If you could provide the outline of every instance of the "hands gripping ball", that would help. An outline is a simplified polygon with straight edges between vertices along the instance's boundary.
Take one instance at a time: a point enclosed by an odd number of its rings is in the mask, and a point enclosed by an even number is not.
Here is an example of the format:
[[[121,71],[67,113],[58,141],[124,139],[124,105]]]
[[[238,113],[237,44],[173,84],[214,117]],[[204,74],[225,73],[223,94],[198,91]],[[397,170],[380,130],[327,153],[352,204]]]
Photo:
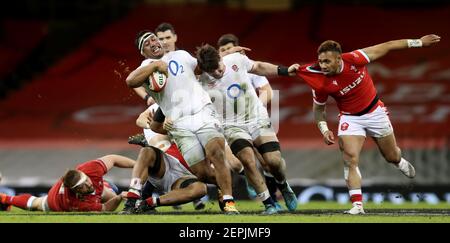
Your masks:
[[[155,71],[149,77],[149,88],[151,91],[158,92],[162,91],[166,84],[167,80],[167,76],[161,72]]]

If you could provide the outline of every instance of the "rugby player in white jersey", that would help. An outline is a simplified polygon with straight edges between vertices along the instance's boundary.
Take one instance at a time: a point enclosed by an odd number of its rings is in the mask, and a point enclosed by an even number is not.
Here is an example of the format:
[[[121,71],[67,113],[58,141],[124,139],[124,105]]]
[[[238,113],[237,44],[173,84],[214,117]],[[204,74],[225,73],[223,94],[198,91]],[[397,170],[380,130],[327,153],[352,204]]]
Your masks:
[[[200,69],[205,72],[199,77],[203,88],[207,90],[222,120],[224,127],[224,134],[233,152],[245,166],[245,172],[250,183],[256,189],[258,196],[264,203],[266,207],[266,213],[273,213],[277,209],[269,205],[274,203],[270,196],[262,176],[256,168],[256,162],[253,147],[256,147],[265,160],[264,169],[273,174],[285,200],[288,210],[293,211],[297,208],[297,198],[287,182],[285,174],[285,164],[281,156],[279,142],[273,129],[266,109],[259,100],[249,78],[248,72],[260,75],[295,75],[299,64],[293,64],[288,68],[264,62],[252,61],[246,56],[239,53],[235,53],[221,57],[217,49],[207,44],[197,49],[197,58]]]
[[[176,144],[195,175],[204,173],[201,171],[210,169],[209,161],[214,165],[217,183],[223,194],[224,210],[227,214],[238,214],[232,194],[231,174],[225,162],[224,150],[225,142],[221,125],[208,94],[202,88],[196,79],[194,71],[197,67],[197,60],[191,56],[188,52],[181,50],[170,52],[165,55],[160,42],[153,32],[140,32],[136,39],[138,49],[148,57],[140,66],[129,74],[126,80],[128,86],[132,88],[140,87],[148,82],[148,78],[153,72],[158,71],[164,73],[167,77],[167,82],[163,90],[159,92],[147,91],[160,107],[164,115],[173,122],[173,128],[168,132],[169,136]]]
[[[253,87],[258,95],[259,99],[265,107],[269,107],[271,101],[273,96],[273,91],[268,79],[264,76],[248,73],[249,77],[251,81]],[[232,48],[239,45],[239,39],[232,33],[222,35],[218,40],[217,45],[218,50],[221,55]],[[277,207],[280,211],[282,209],[281,205],[277,201],[277,188],[275,180],[273,176],[268,172],[262,170],[265,178],[266,184],[269,190],[269,192]],[[256,198],[256,192],[252,186],[245,179],[247,191],[251,199],[252,198]],[[255,148],[255,154],[258,160],[264,163],[263,158]],[[245,54],[245,51],[240,53]]]
[[[136,122],[138,126],[144,128],[144,132],[149,146],[142,148],[132,172],[132,178],[129,190],[127,194],[128,199],[121,213],[124,214],[144,213],[153,212],[155,207],[171,205],[173,206],[196,200],[207,194],[206,185],[198,180],[198,178],[192,174],[189,167],[179,151],[176,145],[172,143],[167,135],[154,132],[150,129],[151,120],[147,117],[150,112],[155,112],[158,107],[158,104],[154,104],[139,116]],[[142,181],[146,181],[141,191],[135,189],[140,186]],[[141,204],[135,205],[138,198],[142,199]],[[159,196],[152,192],[157,192],[163,195]],[[140,198],[139,194],[142,194]]]

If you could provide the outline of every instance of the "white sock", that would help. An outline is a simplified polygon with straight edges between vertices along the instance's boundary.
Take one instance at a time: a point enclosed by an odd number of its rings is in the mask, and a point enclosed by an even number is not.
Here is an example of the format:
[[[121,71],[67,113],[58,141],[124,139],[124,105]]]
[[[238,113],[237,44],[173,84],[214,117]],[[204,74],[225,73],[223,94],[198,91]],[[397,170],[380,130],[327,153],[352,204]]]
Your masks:
[[[233,196],[229,195],[223,195],[223,199],[224,201],[227,200],[233,200],[234,199]]]
[[[360,189],[351,189],[353,190],[349,190],[349,195],[351,196],[356,194],[361,195],[362,195],[362,190]]]
[[[139,178],[132,178],[131,182],[130,183],[130,188],[137,190],[139,190],[139,192],[142,188],[141,179]]]
[[[37,198],[34,196],[32,196],[28,199],[27,204],[27,209],[30,210],[31,210],[33,201]]]
[[[262,192],[257,195],[257,199],[258,198],[262,201],[264,201],[270,197],[270,194],[268,190],[266,190]]]

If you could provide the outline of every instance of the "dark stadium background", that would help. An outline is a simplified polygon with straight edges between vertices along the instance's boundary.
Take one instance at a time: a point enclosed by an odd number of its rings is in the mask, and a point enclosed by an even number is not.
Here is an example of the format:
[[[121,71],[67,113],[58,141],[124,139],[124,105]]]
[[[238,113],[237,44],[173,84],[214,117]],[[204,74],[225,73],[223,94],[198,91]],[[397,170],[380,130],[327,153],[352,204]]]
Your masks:
[[[395,52],[372,64],[369,68],[380,95],[390,111],[398,142],[405,156],[417,167],[417,177],[411,182],[384,161],[372,142],[368,140],[361,156],[361,168],[367,200],[378,202],[385,200],[400,203],[404,200],[436,202],[445,201],[450,202],[450,156],[449,149],[450,127],[450,50],[449,33],[450,5],[443,1],[418,0],[354,1],[225,0],[219,1],[195,0],[123,1],[89,1],[17,0],[3,2],[0,11],[0,170],[3,175],[0,190],[12,189],[17,193],[25,192],[44,193],[66,170],[78,163],[111,153],[121,154],[133,158],[137,157],[138,147],[127,144],[127,137],[141,131],[133,124],[136,116],[145,109],[145,104],[125,85],[126,70],[135,68],[142,59],[133,44],[135,34],[142,29],[154,29],[160,22],[171,22],[178,33],[178,47],[193,53],[196,46],[205,43],[215,44],[219,36],[225,33],[235,33],[240,39],[241,45],[253,48],[248,54],[252,59],[287,65],[297,62],[304,63],[316,59],[315,50],[322,41],[332,39],[339,41],[346,52],[393,39],[416,38],[432,33],[440,35],[443,39],[436,47]],[[287,164],[287,177],[303,203],[311,199],[347,201],[348,197],[344,184],[342,166],[337,146],[327,147],[322,142],[320,134],[313,122],[310,89],[297,78],[269,78],[274,89],[279,91],[279,136]],[[106,177],[124,189],[128,185],[130,171],[115,169]],[[242,179],[234,176],[235,197],[247,199]],[[336,131],[337,109],[330,104],[328,115],[332,130]]]

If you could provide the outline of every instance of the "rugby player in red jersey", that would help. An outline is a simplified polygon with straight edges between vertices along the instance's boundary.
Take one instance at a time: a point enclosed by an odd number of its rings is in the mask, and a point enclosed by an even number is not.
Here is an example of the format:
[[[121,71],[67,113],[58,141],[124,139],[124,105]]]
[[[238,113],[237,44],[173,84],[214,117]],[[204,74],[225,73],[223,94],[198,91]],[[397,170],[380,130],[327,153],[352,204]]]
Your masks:
[[[366,65],[384,56],[390,51],[411,48],[427,47],[434,45],[440,41],[440,37],[431,33],[418,39],[403,39],[390,41],[347,53],[343,53],[339,43],[331,40],[323,42],[318,49],[318,62],[302,65],[296,74],[307,83],[313,90],[313,107],[315,119],[326,144],[330,145],[335,143],[334,133],[327,128],[325,108],[328,95],[335,99],[340,112],[340,117],[338,130],[339,144],[344,164],[344,177],[346,181],[353,207],[345,213],[354,214],[365,214],[362,203],[361,176],[358,166],[360,152],[364,143],[366,136],[372,137],[386,161],[395,165],[404,174],[410,178],[414,178],[415,170],[411,163],[402,157],[400,148],[397,146],[392,126],[386,108],[378,96],[372,80],[367,70]]]
[[[85,162],[79,165],[74,169],[67,171],[63,177],[49,190],[48,195],[40,197],[35,197],[29,194],[23,194],[16,196],[8,196],[4,194],[0,194],[0,205],[12,205],[27,210],[54,211],[63,211],[67,212],[74,211],[114,211],[126,196],[126,192],[118,195],[109,187],[107,182],[102,178],[112,167],[127,168],[133,168],[135,161],[120,155],[107,155],[98,159]]]

